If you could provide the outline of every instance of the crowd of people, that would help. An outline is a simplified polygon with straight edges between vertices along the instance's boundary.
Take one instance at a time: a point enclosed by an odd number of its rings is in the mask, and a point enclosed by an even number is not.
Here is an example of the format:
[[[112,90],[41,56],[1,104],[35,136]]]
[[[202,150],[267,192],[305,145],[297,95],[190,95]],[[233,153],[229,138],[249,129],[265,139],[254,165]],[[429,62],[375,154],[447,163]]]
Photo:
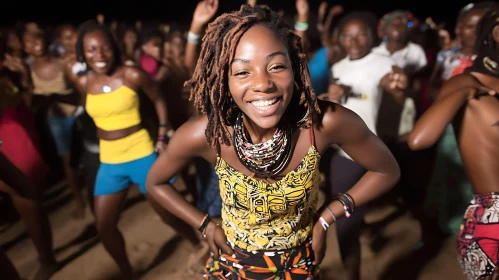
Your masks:
[[[366,224],[364,216],[373,205],[392,204],[406,209],[421,223],[423,246],[432,246],[443,235],[456,237],[456,255],[467,279],[497,279],[499,256],[499,174],[499,146],[499,4],[487,0],[465,5],[456,16],[455,30],[447,30],[430,18],[420,19],[409,11],[396,9],[380,17],[367,10],[344,11],[344,7],[323,2],[314,10],[306,0],[295,0],[295,15],[252,0],[233,11],[220,11],[218,0],[201,0],[194,10],[190,26],[180,26],[170,22],[106,22],[103,14],[77,25],[42,26],[34,22],[21,22],[0,31],[0,189],[18,213],[38,253],[40,265],[35,280],[47,280],[60,269],[52,249],[52,230],[41,198],[48,186],[62,180],[66,182],[77,207],[71,210],[75,219],[82,219],[88,206],[92,213],[101,243],[120,269],[122,279],[138,279],[125,250],[125,241],[117,225],[128,188],[137,186],[163,222],[199,249],[189,256],[188,266],[204,265],[198,276],[207,279],[319,279],[321,261],[328,252],[325,240],[329,227],[336,227],[341,259],[349,279],[360,279],[361,254],[359,237]],[[19,280],[18,272],[0,248],[0,275]],[[186,200],[174,185],[181,178],[194,200]],[[321,192],[326,202],[318,204]]]

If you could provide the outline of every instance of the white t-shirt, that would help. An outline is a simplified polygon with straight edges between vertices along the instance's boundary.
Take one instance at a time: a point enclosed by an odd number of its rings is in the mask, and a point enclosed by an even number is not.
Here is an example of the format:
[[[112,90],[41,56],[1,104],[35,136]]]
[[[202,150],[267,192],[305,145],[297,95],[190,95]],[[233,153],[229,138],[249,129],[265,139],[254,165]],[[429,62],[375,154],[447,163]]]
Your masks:
[[[392,71],[392,66],[396,64],[392,59],[386,56],[371,52],[363,58],[356,60],[351,60],[347,57],[332,65],[332,73],[333,79],[337,79],[336,83],[350,88],[350,92],[346,97],[346,102],[341,105],[351,110],[360,116],[370,130],[376,135],[376,123],[380,106],[382,99],[383,92],[379,84],[381,80],[384,76]],[[342,151],[339,152],[344,156],[350,158]]]
[[[391,57],[392,59],[398,67],[404,70],[406,74],[410,75],[420,70],[427,65],[427,60],[426,55],[422,47],[418,44],[410,42],[406,45],[406,47],[391,54],[388,50],[384,41],[380,45],[372,49],[372,52]]]

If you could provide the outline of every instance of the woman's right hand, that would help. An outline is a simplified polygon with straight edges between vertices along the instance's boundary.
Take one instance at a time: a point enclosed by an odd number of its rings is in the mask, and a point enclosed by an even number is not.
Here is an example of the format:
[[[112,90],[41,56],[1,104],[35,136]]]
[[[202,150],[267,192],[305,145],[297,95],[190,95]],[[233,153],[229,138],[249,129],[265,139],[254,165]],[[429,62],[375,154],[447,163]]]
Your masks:
[[[223,254],[231,255],[231,257],[234,253],[231,247],[227,243],[227,239],[225,234],[222,228],[215,223],[216,222],[211,221],[207,226],[206,233],[206,238],[208,242],[211,251],[214,259],[219,259],[220,257],[219,251],[221,250]]]

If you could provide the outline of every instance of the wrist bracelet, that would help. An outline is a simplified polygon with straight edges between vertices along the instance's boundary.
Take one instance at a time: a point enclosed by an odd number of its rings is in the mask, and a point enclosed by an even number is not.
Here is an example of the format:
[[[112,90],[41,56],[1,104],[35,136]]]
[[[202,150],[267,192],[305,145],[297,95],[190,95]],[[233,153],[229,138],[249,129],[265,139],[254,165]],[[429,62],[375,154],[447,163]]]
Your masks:
[[[300,31],[304,31],[308,30],[308,23],[304,22],[296,21],[295,25],[294,26],[295,30]]]
[[[340,202],[343,206],[345,213],[346,218],[350,218],[351,216],[351,212],[350,214],[349,208],[343,200],[342,201],[339,197],[335,199]]]
[[[166,127],[164,128],[170,127],[170,124],[166,123],[164,124],[160,124],[159,127]]]
[[[337,220],[335,215],[332,210],[331,210],[329,206],[327,206],[327,208],[331,214],[333,218],[334,221],[332,222],[336,222]]]
[[[327,230],[329,227],[329,225],[322,216],[319,219],[319,221],[321,224],[324,230],[324,231],[328,231]]]
[[[196,34],[190,31],[188,32],[187,41],[190,43],[195,45],[199,44],[199,41],[201,36],[200,34]]]
[[[169,137],[163,136],[158,136],[157,140],[163,142],[163,143],[167,143],[169,139],[167,138]]]
[[[206,230],[207,226],[211,220],[208,214],[207,213],[204,217],[198,230],[202,235],[205,239],[206,237]]]

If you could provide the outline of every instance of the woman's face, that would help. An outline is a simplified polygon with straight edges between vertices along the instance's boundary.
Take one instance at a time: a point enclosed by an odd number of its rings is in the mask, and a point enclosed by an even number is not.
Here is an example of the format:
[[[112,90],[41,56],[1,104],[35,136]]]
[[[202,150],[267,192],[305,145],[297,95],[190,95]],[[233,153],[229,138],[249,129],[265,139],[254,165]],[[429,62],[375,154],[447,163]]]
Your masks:
[[[110,70],[114,63],[114,57],[113,48],[110,40],[101,30],[97,30],[88,33],[84,36],[83,43],[83,51],[85,60],[88,66],[92,68],[96,73],[107,74]]]
[[[129,31],[126,31],[123,37],[123,41],[126,46],[131,48],[135,47],[138,41],[138,38],[136,32],[132,30],[127,30]]]
[[[176,57],[181,57],[184,55],[185,51],[185,44],[182,38],[180,37],[183,36],[179,33],[180,34],[177,34],[171,38],[171,51],[173,56]]]
[[[465,14],[457,25],[458,32],[460,36],[461,44],[466,47],[474,48],[476,40],[476,29],[478,24],[480,20],[484,14],[481,10],[471,10]]]
[[[392,41],[402,41],[406,39],[408,35],[409,27],[408,29],[407,21],[401,16],[399,16],[392,20],[386,25],[384,33],[387,38]]]
[[[142,45],[142,49],[144,53],[145,54],[150,56],[154,58],[159,61],[162,57],[163,40],[161,37],[157,36],[156,37],[152,37],[149,41]]]
[[[352,61],[354,60],[362,58],[367,55],[370,51],[372,42],[372,34],[370,34],[368,26],[363,21],[356,19],[352,19],[344,25],[340,33],[340,43],[343,48]]]
[[[234,58],[230,63],[228,82],[230,93],[234,101],[241,111],[259,127],[263,129],[271,129],[277,126],[292,98],[294,87],[294,75],[287,47],[274,32],[264,25],[255,25],[243,34],[236,48]]]
[[[9,33],[8,31],[7,42],[7,47],[17,52],[22,50],[23,48],[22,42],[16,33],[12,31],[10,31]]]
[[[75,48],[75,38],[77,38],[77,32],[74,28],[70,27],[67,27],[62,30],[61,31],[60,40],[62,45],[67,52],[73,52]]]
[[[23,36],[24,49],[26,53],[32,56],[37,57],[43,56],[45,52],[44,44],[44,40],[41,35],[32,33],[30,32],[26,32]]]

